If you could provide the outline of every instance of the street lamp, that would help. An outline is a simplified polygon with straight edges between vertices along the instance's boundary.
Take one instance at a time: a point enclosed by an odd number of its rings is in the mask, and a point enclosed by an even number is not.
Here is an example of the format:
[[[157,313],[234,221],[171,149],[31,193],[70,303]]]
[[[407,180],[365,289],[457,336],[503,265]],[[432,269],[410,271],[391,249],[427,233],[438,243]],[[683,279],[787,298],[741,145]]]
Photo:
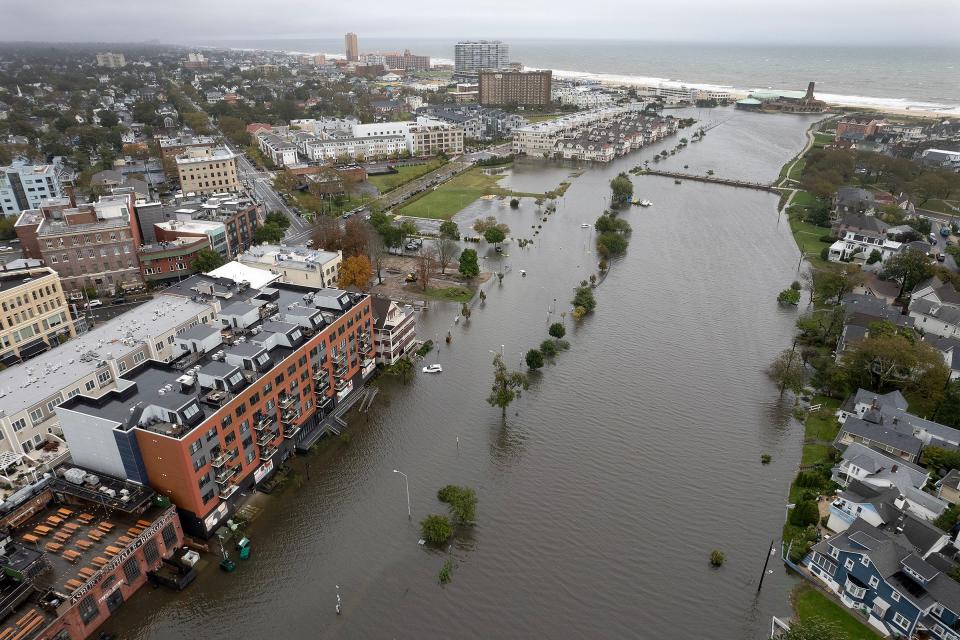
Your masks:
[[[410,502],[409,486],[408,477],[406,474],[394,468],[393,473],[397,473],[404,477],[405,482],[408,513],[408,519],[411,519],[412,517]]]

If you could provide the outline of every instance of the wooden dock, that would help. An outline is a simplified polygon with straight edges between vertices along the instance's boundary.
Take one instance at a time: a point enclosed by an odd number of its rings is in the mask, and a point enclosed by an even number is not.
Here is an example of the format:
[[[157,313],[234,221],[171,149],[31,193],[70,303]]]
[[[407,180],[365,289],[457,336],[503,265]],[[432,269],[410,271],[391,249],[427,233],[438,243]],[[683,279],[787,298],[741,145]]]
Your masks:
[[[640,169],[635,171],[635,175],[650,175],[670,178],[682,180],[689,180],[763,191],[775,194],[780,195],[781,191],[772,185],[731,179],[714,176],[692,174],[680,172],[665,171],[653,169]]]

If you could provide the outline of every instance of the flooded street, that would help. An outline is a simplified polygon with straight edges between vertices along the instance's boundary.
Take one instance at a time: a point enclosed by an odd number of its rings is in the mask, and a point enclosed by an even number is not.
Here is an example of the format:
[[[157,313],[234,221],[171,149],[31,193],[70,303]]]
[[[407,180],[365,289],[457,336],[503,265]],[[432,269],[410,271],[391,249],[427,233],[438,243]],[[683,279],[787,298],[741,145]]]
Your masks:
[[[369,414],[351,417],[351,442],[293,462],[310,479],[264,501],[265,509],[252,525],[253,556],[229,575],[210,568],[183,594],[143,591],[116,613],[105,628],[125,638],[591,638],[764,638],[772,614],[786,615],[792,580],[775,558],[759,597],[755,592],[768,547],[782,527],[786,493],[799,458],[802,433],[763,372],[776,353],[789,345],[797,310],[778,307],[775,295],[797,277],[798,252],[785,219],[777,220],[777,196],[758,191],[654,177],[634,177],[635,193],[655,204],[622,212],[633,228],[628,254],[612,263],[609,276],[596,291],[597,311],[578,324],[565,317],[571,348],[531,377],[531,389],[508,410],[507,420],[485,402],[492,376],[491,353],[503,350],[508,367],[519,368],[524,352],[547,338],[546,327],[570,309],[573,286],[597,272],[591,223],[609,202],[609,179],[676,143],[688,131],[608,165],[584,166],[546,223],[530,199],[513,211],[498,201],[480,201],[456,220],[496,214],[511,226],[514,236],[533,238],[532,225],[543,224],[534,246],[523,249],[508,243],[503,259],[481,243],[484,269],[511,267],[500,285],[495,278],[486,284],[487,303],[475,305],[471,319],[454,324],[456,306],[437,304],[419,319],[420,338],[454,336],[438,355],[444,374],[418,376],[406,387],[387,377]],[[703,139],[658,166],[768,183],[803,145],[810,117],[742,113],[729,109],[666,112],[722,122]],[[436,498],[437,489],[449,483],[473,486],[479,497],[477,525],[458,538],[450,551],[456,563],[450,585],[436,582],[446,554],[418,546],[420,518],[447,510]],[[579,167],[524,160],[501,183],[516,190],[543,191],[554,187]],[[409,475],[413,519],[408,521],[403,479],[393,469]],[[726,565],[712,570],[707,559],[712,548],[725,551]],[[333,612],[339,584],[344,614]],[[759,463],[764,452],[773,455],[770,466]]]

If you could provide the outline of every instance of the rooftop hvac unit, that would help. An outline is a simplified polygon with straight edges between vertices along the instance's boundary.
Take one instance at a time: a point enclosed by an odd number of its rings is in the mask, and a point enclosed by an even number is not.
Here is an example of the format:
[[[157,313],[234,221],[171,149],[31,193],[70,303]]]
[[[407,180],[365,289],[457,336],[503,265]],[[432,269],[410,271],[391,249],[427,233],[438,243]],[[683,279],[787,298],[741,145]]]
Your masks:
[[[83,485],[84,478],[87,474],[84,470],[77,468],[72,468],[64,471],[64,479],[73,484],[79,485]]]
[[[95,487],[99,485],[100,481],[99,477],[93,474],[87,474],[84,478],[85,483],[91,486]]]

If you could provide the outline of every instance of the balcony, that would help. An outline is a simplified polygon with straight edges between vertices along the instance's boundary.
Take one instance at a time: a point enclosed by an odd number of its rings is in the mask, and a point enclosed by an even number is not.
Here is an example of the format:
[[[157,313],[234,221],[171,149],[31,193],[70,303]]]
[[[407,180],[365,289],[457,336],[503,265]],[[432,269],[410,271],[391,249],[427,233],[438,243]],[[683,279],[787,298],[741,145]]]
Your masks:
[[[301,417],[301,413],[299,409],[294,410],[293,409],[286,411],[282,414],[281,421],[284,425],[287,425],[296,422]]]
[[[220,488],[218,493],[220,498],[225,500],[231,497],[238,490],[238,486],[235,484],[230,484],[225,487]]]
[[[256,419],[254,423],[254,428],[256,432],[261,432],[271,426],[275,423],[275,418],[271,417],[263,416]]]
[[[256,444],[260,446],[264,446],[275,439],[279,433],[277,430],[269,430],[258,434],[256,438]]]
[[[334,402],[331,397],[318,393],[318,396],[316,404],[316,409],[325,409]]]
[[[225,452],[218,455],[212,459],[211,464],[213,468],[218,469],[222,468],[230,459],[229,455]]]
[[[845,501],[837,500],[830,505],[830,512],[848,523],[852,523],[859,517],[858,513],[851,509],[849,505]]]
[[[284,396],[278,400],[278,406],[281,410],[285,410],[297,403],[297,397],[293,396]]]
[[[223,467],[215,476],[215,480],[218,484],[222,485],[235,475],[237,471],[235,467]]]
[[[335,386],[335,390],[338,392],[342,391],[349,386],[351,381],[348,379],[337,379]]]
[[[316,382],[325,387],[329,382],[329,370],[324,367],[321,367],[314,371],[312,378]]]
[[[269,446],[261,446],[260,451],[260,457],[261,461],[266,461],[273,457],[278,451],[277,447]]]
[[[291,439],[296,436],[297,433],[301,430],[299,426],[293,425],[289,428],[284,428],[284,435],[283,433],[285,439]]]

